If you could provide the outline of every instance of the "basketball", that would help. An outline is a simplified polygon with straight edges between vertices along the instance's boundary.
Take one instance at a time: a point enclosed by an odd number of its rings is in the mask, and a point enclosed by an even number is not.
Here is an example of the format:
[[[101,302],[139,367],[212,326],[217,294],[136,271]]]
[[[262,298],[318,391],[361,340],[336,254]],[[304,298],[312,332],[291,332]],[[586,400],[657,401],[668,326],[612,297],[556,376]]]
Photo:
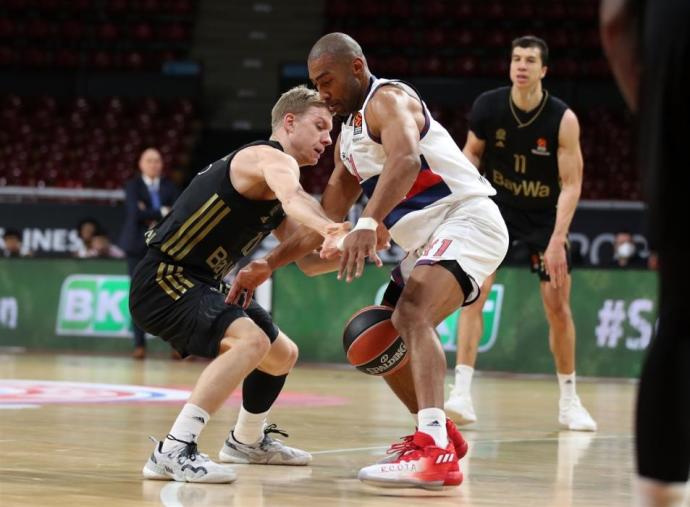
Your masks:
[[[374,305],[365,307],[354,314],[346,324],[343,335],[343,346],[349,362],[358,369],[366,374],[378,376],[387,376],[400,368],[408,361],[406,345],[391,322],[392,309],[385,306]]]

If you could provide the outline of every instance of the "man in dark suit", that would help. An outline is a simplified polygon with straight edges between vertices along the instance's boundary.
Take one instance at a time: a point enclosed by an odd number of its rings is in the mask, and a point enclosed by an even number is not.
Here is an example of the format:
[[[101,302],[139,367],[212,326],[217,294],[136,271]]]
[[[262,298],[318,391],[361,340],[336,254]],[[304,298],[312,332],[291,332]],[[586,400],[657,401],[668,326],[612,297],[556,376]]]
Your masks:
[[[141,174],[127,181],[125,188],[125,200],[126,216],[120,239],[120,246],[125,251],[130,277],[141,259],[145,256],[147,249],[144,236],[146,231],[160,221],[169,211],[179,194],[179,190],[171,180],[161,176],[163,167],[162,156],[156,148],[148,148],[142,152],[138,163]],[[133,357],[137,359],[144,359],[146,351],[146,344],[143,330],[133,324],[135,346]]]

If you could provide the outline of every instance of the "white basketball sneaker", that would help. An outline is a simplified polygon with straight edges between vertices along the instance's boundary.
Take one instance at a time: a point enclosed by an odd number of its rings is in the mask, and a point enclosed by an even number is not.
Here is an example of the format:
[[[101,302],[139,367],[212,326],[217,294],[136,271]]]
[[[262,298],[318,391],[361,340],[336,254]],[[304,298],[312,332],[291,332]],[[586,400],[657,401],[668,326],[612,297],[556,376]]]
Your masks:
[[[226,463],[247,464],[297,465],[308,465],[313,457],[308,452],[287,446],[279,440],[271,437],[268,433],[277,433],[286,437],[289,435],[276,427],[275,423],[265,427],[263,437],[258,443],[251,445],[244,444],[236,440],[232,430],[219,453],[219,460]]]
[[[476,422],[477,420],[470,393],[462,393],[455,389],[453,385],[448,399],[444,405],[444,410],[449,418],[459,425],[467,425]]]
[[[196,442],[185,442],[168,435],[168,439],[176,440],[182,444],[167,452],[162,451],[163,442],[156,441],[153,437],[149,437],[156,443],[154,450],[142,471],[144,478],[159,480],[172,480],[182,482],[215,483],[230,483],[236,479],[236,474],[230,467],[218,464],[210,460],[207,455],[199,453]]]
[[[597,425],[587,410],[583,406],[578,396],[568,399],[561,399],[559,403],[559,423],[568,429],[574,431],[597,431]]]

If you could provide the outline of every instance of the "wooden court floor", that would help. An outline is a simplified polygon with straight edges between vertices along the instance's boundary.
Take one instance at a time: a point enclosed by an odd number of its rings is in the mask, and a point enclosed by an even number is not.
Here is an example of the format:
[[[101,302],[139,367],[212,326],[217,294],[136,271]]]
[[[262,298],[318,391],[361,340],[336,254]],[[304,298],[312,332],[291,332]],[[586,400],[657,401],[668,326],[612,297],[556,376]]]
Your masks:
[[[579,381],[578,392],[600,426],[596,434],[560,431],[557,422],[557,385],[553,378],[479,375],[473,387],[479,423],[464,432],[470,443],[470,453],[461,463],[466,479],[451,497],[402,496],[366,488],[355,479],[358,469],[377,460],[393,440],[412,431],[413,422],[381,380],[344,367],[300,365],[289,377],[279,404],[273,409],[271,421],[289,433],[288,443],[312,452],[315,459],[310,467],[237,466],[238,480],[231,485],[203,485],[141,480],[140,471],[153,446],[146,436],[164,436],[205,363],[154,359],[136,363],[127,358],[78,355],[0,354],[0,506],[221,506],[244,507],[283,506],[504,506],[613,507],[631,505],[633,468],[631,427],[635,384],[629,381]],[[237,393],[211,420],[200,440],[200,449],[214,459],[235,417],[239,400]]]

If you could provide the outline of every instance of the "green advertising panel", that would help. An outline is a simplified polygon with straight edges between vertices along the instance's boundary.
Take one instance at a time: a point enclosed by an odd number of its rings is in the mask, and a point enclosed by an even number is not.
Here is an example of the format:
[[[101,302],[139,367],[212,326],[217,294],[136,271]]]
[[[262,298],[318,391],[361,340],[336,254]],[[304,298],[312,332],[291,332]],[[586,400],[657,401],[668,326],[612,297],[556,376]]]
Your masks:
[[[128,304],[129,281],[123,261],[62,259],[0,259],[0,346],[18,346],[34,349],[60,349],[125,352],[131,350]],[[656,324],[656,273],[646,271],[574,270],[571,300],[577,335],[577,370],[580,375],[634,377],[639,375],[641,361]],[[368,265],[364,276],[349,284],[337,280],[335,274],[311,278],[305,276],[293,265],[275,272],[273,283],[273,314],[277,324],[300,345],[300,358],[306,361],[345,362],[341,343],[343,327],[350,316],[363,307],[378,302],[388,282],[390,266],[379,269]],[[500,270],[491,293],[483,309],[484,327],[477,367],[484,370],[535,373],[552,373],[554,368],[548,342],[548,331],[536,276],[521,268],[505,268]],[[450,366],[454,365],[459,311],[452,315],[437,328]],[[162,340],[150,340],[151,351],[169,350]]]
[[[61,286],[56,332],[59,335],[118,336],[131,337],[131,320],[128,309],[129,289],[129,277],[120,275],[86,275],[80,274],[67,277]]]
[[[17,346],[35,349],[64,349],[90,351],[120,351],[127,352],[131,350],[131,320],[128,309],[129,282],[124,261],[117,260],[61,259],[0,259],[0,346]],[[151,350],[170,350],[161,340],[150,340]]]
[[[580,375],[634,377],[639,375],[641,360],[651,337],[656,317],[656,273],[647,271],[577,270],[573,272],[571,301],[577,336],[577,370]],[[379,302],[388,279],[388,269],[368,266],[364,277],[349,284],[337,280],[335,275],[308,278],[291,266],[276,272],[274,280],[273,311],[277,324],[300,345],[302,360],[345,362],[341,343],[343,327],[349,316],[362,307]],[[548,328],[544,314],[537,277],[524,268],[503,268],[498,273],[496,282],[484,308],[484,327],[477,367],[486,370],[533,373],[553,373],[554,367],[548,341]],[[454,366],[458,312],[438,327],[439,336],[447,352],[448,366]]]

